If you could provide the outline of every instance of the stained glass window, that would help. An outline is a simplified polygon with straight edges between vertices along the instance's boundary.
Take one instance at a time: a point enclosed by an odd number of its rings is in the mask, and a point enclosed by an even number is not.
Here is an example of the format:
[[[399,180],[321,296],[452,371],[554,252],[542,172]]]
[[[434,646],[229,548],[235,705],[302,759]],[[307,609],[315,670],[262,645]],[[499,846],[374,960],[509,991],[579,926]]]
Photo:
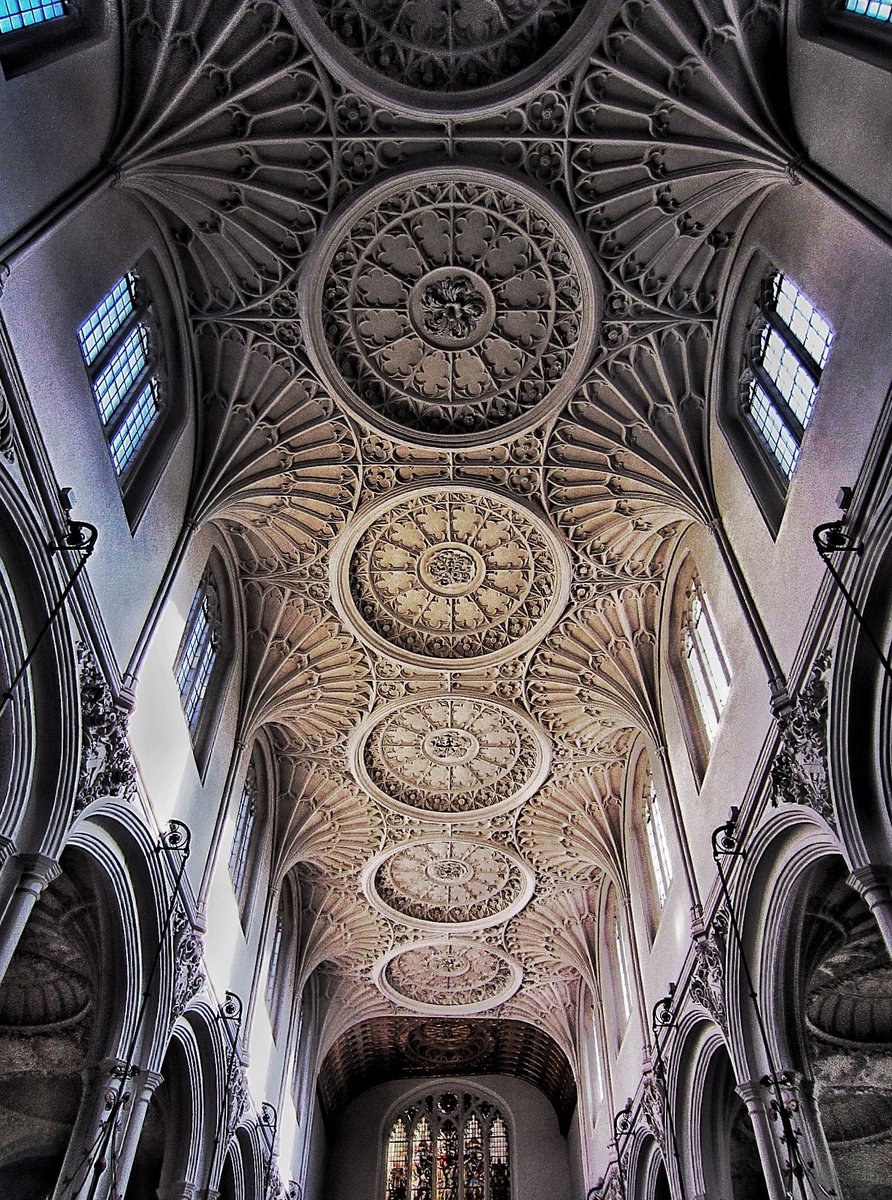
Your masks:
[[[78,329],[78,340],[116,475],[121,479],[125,478],[145,446],[163,411],[162,393],[158,373],[157,337],[149,319],[144,287],[136,273],[131,271],[120,279]],[[1,6],[9,0],[0,0]]]
[[[386,1150],[383,1200],[511,1200],[511,1175],[508,1123],[491,1103],[472,1094],[443,1091],[416,1102],[397,1117],[389,1131]]]
[[[175,673],[184,713],[194,740],[199,729],[209,691],[209,686],[218,655],[220,636],[220,622],[217,585],[209,567],[203,575],[188,615],[175,669]]]
[[[719,643],[703,589],[696,576],[691,583],[686,596],[686,606],[682,621],[684,659],[702,721],[709,741],[713,741],[730,689],[731,678],[730,671]]]
[[[49,21],[64,16],[67,10],[67,5],[59,0],[0,0],[0,35]]]
[[[821,377],[833,340],[833,330],[794,282],[778,271],[772,271],[763,283],[746,357],[741,408],[748,422],[784,479],[789,481],[796,467],[804,434],[813,413]]]

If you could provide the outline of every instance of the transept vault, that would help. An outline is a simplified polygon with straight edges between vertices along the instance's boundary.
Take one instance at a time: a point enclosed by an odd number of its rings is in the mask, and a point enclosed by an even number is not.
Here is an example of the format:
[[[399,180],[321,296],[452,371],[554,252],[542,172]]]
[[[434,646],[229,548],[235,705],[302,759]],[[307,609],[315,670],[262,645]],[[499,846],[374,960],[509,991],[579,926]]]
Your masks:
[[[808,122],[836,62],[866,107],[888,90],[888,22],[827,0],[122,0],[86,0],[43,19],[83,41],[41,49],[39,26],[0,35],[1,103],[14,107],[42,73],[57,95],[78,57],[111,80],[104,119],[74,137],[91,161],[15,216],[33,182],[17,176],[0,242],[3,636],[7,684],[78,559],[61,535],[74,515],[98,524],[97,550],[51,633],[0,729],[10,760],[0,814],[0,1045],[0,1178],[13,1200],[193,1200],[345,1195],[391,1200],[508,1200],[509,1132],[515,1200],[548,1194],[527,1161],[561,1152],[552,1195],[600,1200],[892,1196],[889,1049],[889,941],[888,684],[852,608],[888,646],[888,365],[855,326],[878,316],[891,269],[889,200]],[[128,271],[151,351],[157,426],[123,468],[90,360],[41,368],[39,293],[68,293],[42,255],[58,245],[60,279],[88,279],[55,337],[65,347],[116,278]],[[797,280],[828,330],[807,413],[780,398],[797,443],[788,466],[753,415],[765,371],[781,273]],[[846,558],[848,608],[809,540],[842,482],[860,549]],[[469,1156],[475,1128],[492,1151],[484,1184],[453,1175],[449,1137]],[[405,1149],[408,1193],[395,1156],[433,1128],[441,1160],[427,1185]],[[198,613],[208,626],[206,679],[189,656]],[[190,861],[162,838],[169,819],[189,826]],[[709,838],[733,804],[740,815],[712,857]],[[785,350],[805,362],[818,317]],[[367,1162],[344,1114],[377,1140]],[[56,1078],[60,1101],[26,1129]],[[108,222],[94,277],[84,255]],[[525,1087],[551,1102],[541,1121]]]

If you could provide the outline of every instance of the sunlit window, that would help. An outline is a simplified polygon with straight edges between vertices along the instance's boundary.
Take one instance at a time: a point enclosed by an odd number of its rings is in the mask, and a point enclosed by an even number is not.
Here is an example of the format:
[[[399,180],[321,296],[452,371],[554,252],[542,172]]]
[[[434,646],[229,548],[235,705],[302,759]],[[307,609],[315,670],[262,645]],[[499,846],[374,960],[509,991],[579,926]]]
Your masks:
[[[704,728],[710,742],[714,739],[720,718],[730,691],[731,678],[730,671],[719,643],[703,589],[697,577],[691,581],[686,594],[686,605],[682,620],[683,657]]]
[[[116,474],[123,481],[136,462],[157,424],[163,408],[158,372],[157,334],[149,318],[143,283],[132,270],[118,281],[78,330],[78,339],[100,419]]]
[[[763,282],[746,356],[741,407],[746,419],[783,478],[788,481],[792,476],[798,460],[801,444],[813,412],[822,372],[828,358],[833,338],[831,327],[791,279],[773,270]]]
[[[175,674],[185,716],[194,740],[199,730],[209,694],[209,687],[218,655],[220,640],[220,622],[218,588],[209,567],[203,575],[189,612],[175,669]]]
[[[614,948],[620,988],[624,1020],[628,1020],[631,1012],[631,984],[622,926],[619,916],[617,915],[614,920]]]
[[[672,866],[660,800],[654,784],[653,778],[649,776],[645,789],[643,818],[654,883],[661,907],[665,904],[672,878]]]
[[[396,1118],[389,1130],[386,1146],[383,1200],[511,1200],[511,1169],[508,1125],[500,1112],[488,1101],[464,1091],[445,1091],[424,1097],[410,1106]]]
[[[68,8],[67,4],[56,0],[4,0],[0,0],[0,35],[9,33],[65,16]]]

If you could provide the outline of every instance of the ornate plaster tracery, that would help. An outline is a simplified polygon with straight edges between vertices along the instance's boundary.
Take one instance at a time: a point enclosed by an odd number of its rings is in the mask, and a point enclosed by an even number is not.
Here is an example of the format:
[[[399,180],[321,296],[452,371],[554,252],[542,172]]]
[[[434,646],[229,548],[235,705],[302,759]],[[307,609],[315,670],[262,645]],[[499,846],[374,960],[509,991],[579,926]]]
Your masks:
[[[461,669],[497,662],[529,647],[555,623],[566,601],[569,584],[569,562],[561,542],[541,517],[516,501],[483,488],[445,484],[435,488],[417,488],[400,493],[367,510],[338,544],[332,559],[334,599],[349,624],[375,648],[408,663],[445,669]]]
[[[441,836],[402,844],[384,851],[369,863],[364,874],[365,890],[372,904],[387,915],[413,927],[432,929],[448,926],[452,929],[469,931],[503,923],[520,911],[532,896],[535,884],[534,874],[519,857],[510,850],[479,839]]]
[[[404,1008],[431,1015],[469,1015],[489,1010],[504,1002],[517,991],[522,981],[522,968],[510,955],[487,944],[462,938],[452,938],[398,947],[376,963],[375,980],[384,994]]]
[[[455,692],[424,698],[409,697],[376,711],[357,731],[352,749],[352,766],[358,780],[376,799],[397,810],[431,816],[448,815],[450,820],[493,814],[520,804],[536,791],[548,773],[550,756],[547,740],[522,711],[487,697]]]
[[[582,376],[600,315],[588,258],[574,232],[552,204],[523,185],[492,173],[449,167],[403,175],[364,192],[316,246],[317,257],[305,288],[306,323],[322,375],[351,410],[391,434],[422,442],[456,446],[489,441],[519,430],[553,412]]]
[[[505,81],[534,65],[569,30],[585,6],[585,0],[494,0],[486,5],[444,3],[440,0],[419,0],[411,5],[373,0],[314,0],[315,11],[327,31],[353,56],[357,64],[391,86],[395,83],[429,94],[469,92]]]

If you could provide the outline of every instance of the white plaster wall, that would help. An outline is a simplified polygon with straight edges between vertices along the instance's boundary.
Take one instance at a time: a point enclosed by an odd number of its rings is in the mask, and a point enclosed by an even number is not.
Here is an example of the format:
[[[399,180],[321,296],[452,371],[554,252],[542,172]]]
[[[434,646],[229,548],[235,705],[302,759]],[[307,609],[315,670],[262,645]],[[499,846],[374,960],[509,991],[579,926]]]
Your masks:
[[[306,1196],[311,1200],[371,1200],[380,1200],[383,1190],[383,1147],[386,1123],[413,1097],[444,1086],[457,1091],[461,1088],[491,1095],[513,1127],[514,1200],[571,1200],[568,1141],[560,1132],[555,1110],[542,1092],[526,1081],[505,1075],[466,1076],[460,1080],[432,1080],[420,1085],[418,1080],[402,1080],[376,1085],[357,1097],[345,1110],[336,1129],[331,1131],[324,1193]]]

